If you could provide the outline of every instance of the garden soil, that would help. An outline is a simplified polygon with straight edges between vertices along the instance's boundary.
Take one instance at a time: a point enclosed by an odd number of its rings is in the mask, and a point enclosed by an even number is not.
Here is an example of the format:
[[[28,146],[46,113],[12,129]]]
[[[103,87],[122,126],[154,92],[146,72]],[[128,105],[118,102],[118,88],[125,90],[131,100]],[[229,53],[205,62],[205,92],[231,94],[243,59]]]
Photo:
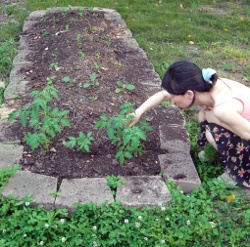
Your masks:
[[[145,151],[142,156],[126,159],[122,165],[115,156],[118,151],[117,147],[112,145],[105,130],[93,129],[102,114],[112,118],[120,112],[120,106],[127,102],[135,103],[135,108],[145,101],[147,97],[142,83],[138,79],[146,81],[150,80],[145,72],[153,69],[152,65],[144,60],[139,61],[136,57],[132,60],[127,58],[131,51],[126,49],[116,36],[109,22],[104,17],[103,13],[85,9],[81,11],[72,10],[67,12],[61,11],[48,13],[30,29],[21,34],[28,37],[29,48],[31,52],[26,59],[32,61],[33,65],[22,69],[26,76],[26,80],[30,81],[28,85],[29,91],[41,91],[48,84],[48,78],[52,78],[52,84],[58,91],[59,98],[51,103],[52,108],[57,107],[61,110],[69,110],[68,118],[71,123],[70,127],[64,127],[61,132],[53,139],[48,151],[46,152],[40,147],[33,151],[25,142],[20,143],[24,146],[24,153],[21,162],[21,169],[28,170],[37,173],[62,178],[103,177],[112,175],[119,176],[159,175],[160,169],[158,155],[166,152],[160,148],[159,131],[159,124],[166,122],[166,118],[161,112],[162,106],[145,114],[144,117],[153,128],[153,132],[147,132],[147,140],[143,142]],[[77,137],[81,131],[86,134],[91,131],[95,140],[90,146],[90,153],[78,151],[72,148],[66,148],[63,144],[70,136]],[[135,90],[125,90],[119,93],[115,92],[119,80],[125,85],[134,84]],[[32,129],[20,126],[15,128],[21,140]],[[90,77],[94,73],[99,84],[84,88],[85,83],[93,84]],[[19,99],[21,106],[33,101],[32,97]]]

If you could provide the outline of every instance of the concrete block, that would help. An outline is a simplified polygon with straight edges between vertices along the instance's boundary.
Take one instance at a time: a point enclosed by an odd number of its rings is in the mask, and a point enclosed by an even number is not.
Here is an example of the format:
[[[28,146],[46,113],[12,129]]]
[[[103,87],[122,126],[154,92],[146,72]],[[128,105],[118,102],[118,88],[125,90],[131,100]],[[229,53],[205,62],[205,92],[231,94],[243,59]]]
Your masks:
[[[117,188],[116,196],[116,200],[120,200],[122,205],[128,206],[139,207],[137,208],[148,206],[160,206],[169,202],[170,200],[170,192],[162,178],[163,177],[157,176],[133,176],[129,177],[120,177],[127,182],[121,186]]]
[[[23,146],[18,145],[6,144],[0,143],[0,168],[6,169],[14,165],[19,163],[23,153]]]
[[[13,63],[14,68],[16,66],[21,66],[25,67],[30,66],[33,64],[31,61],[27,61],[26,59],[27,55],[31,52],[27,50],[19,50],[18,55],[14,58]]]
[[[164,180],[167,181],[167,180],[176,182],[176,186],[180,186],[181,190],[182,190],[187,193],[191,192],[193,189],[198,188],[200,187],[201,183],[200,179],[197,172],[190,155],[186,153],[173,153],[169,154],[163,154],[158,156],[160,161],[161,171],[162,171]]]
[[[73,202],[88,203],[92,202],[100,205],[106,201],[111,202],[115,202],[110,188],[107,184],[107,180],[104,178],[82,178],[80,179],[64,179],[60,187],[60,195],[56,199],[55,206],[58,208],[64,208],[73,209]]]
[[[4,93],[4,96],[5,100],[9,100],[18,98],[22,97],[26,97],[28,94],[27,86],[29,82],[30,81],[24,81],[12,80],[11,82],[6,89]]]
[[[32,173],[28,171],[17,171],[9,180],[2,192],[2,196],[6,197],[11,194],[18,198],[19,200],[28,196],[31,192],[32,194],[31,198],[35,200],[35,202],[31,204],[35,206],[40,205],[44,205],[45,208],[48,209],[54,206],[55,196],[51,192],[57,188],[57,178]]]
[[[168,124],[167,125],[163,125],[159,126],[160,138],[161,148],[171,153],[177,153],[182,152],[189,153],[191,147],[189,137],[185,128],[178,125],[170,124],[172,125]]]

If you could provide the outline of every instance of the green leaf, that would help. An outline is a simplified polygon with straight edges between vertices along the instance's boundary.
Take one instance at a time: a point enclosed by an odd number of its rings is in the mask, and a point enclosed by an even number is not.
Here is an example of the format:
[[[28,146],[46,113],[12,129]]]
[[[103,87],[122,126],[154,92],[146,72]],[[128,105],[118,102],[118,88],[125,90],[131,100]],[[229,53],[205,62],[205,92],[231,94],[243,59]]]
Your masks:
[[[97,76],[95,75],[97,74],[93,73],[90,75],[90,79],[93,83],[95,81]]]
[[[63,126],[70,127],[71,123],[70,125],[70,121],[66,118],[62,118],[60,121],[60,122]]]
[[[132,154],[130,152],[126,151],[125,153],[124,151],[124,156],[127,158],[133,158]]]
[[[123,151],[121,150],[119,150],[115,156],[117,158],[119,158],[119,163],[122,164],[123,164],[125,160]]]
[[[131,84],[130,84],[126,86],[126,89],[130,90],[134,90],[135,88],[135,86]]]
[[[70,82],[70,77],[69,76],[65,76],[62,80],[64,82]]]
[[[139,129],[136,131],[136,136],[137,136],[144,140],[145,142],[146,140],[146,136],[145,132]]]
[[[42,109],[46,109],[47,107],[47,102],[44,100],[40,100],[37,102],[37,106],[38,105],[42,107]]]
[[[122,89],[116,88],[115,91],[115,93],[119,93],[122,92]]]
[[[77,140],[77,138],[70,136],[69,139],[71,141],[65,142],[64,146],[65,145],[67,147],[73,148],[76,144]]]
[[[117,84],[122,87],[124,84],[120,81],[118,81]]]
[[[87,88],[91,86],[91,84],[87,83],[86,82],[83,86],[83,88]]]
[[[21,112],[20,115],[20,121],[23,127],[24,125],[24,128],[27,124],[27,120],[30,113],[31,112]]]
[[[19,113],[19,112],[20,111],[17,110],[13,111],[9,114],[8,119],[9,121],[13,121],[15,118]]]

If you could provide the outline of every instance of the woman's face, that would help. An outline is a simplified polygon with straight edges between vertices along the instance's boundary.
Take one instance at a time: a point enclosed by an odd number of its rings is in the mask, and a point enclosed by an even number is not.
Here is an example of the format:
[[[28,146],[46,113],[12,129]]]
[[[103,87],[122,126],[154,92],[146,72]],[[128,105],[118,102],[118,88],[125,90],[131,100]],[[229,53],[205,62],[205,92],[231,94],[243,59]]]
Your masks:
[[[178,107],[185,110],[186,109],[188,109],[193,105],[195,98],[194,92],[190,90],[189,90],[183,95],[171,95],[171,102],[177,106]]]

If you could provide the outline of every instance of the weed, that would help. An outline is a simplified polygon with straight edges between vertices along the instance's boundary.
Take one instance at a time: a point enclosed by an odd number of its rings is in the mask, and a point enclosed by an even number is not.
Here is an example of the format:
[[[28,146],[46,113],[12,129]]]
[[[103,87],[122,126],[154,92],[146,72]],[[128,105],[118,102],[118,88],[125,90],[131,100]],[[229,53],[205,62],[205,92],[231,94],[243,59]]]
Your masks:
[[[120,176],[116,176],[112,175],[111,176],[107,176],[106,178],[108,186],[109,186],[114,197],[116,196],[116,194],[117,188],[121,186],[121,185],[127,183],[123,180],[122,180]]]
[[[81,51],[79,53],[83,59],[84,57],[85,59],[85,53]]]
[[[97,71],[100,67],[100,65],[96,62],[94,62],[94,67]]]
[[[43,31],[42,37],[45,37],[50,35],[50,33],[46,31],[44,33]]]
[[[116,94],[117,93],[126,92],[126,90],[130,90],[131,91],[135,89],[135,86],[132,84],[125,84],[120,81],[118,81],[117,84],[119,87],[115,89]]]
[[[54,69],[56,71],[60,70],[59,69],[58,63],[56,62],[57,63],[52,63],[50,64],[50,68]]]
[[[85,83],[83,86],[83,88],[89,88],[91,86],[99,86],[100,84],[96,79],[97,77],[95,73],[92,73],[90,76],[91,83]]]
[[[74,79],[72,79],[68,76],[66,76],[62,78],[62,81],[68,83],[77,81]]]

